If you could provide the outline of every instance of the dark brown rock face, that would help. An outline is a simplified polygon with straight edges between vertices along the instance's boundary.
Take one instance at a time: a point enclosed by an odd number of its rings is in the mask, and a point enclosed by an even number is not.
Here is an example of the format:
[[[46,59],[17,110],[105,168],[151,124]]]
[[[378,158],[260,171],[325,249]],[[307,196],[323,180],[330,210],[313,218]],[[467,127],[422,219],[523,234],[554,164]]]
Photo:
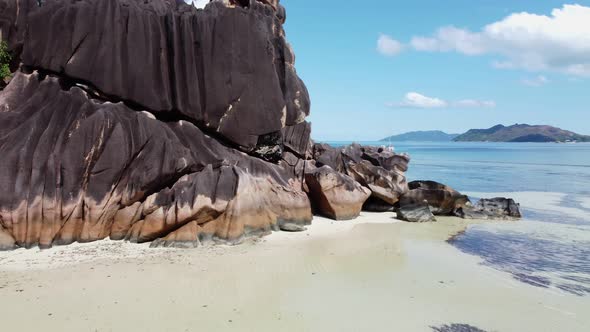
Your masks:
[[[236,6],[230,8],[221,1],[214,1],[201,11],[191,6],[163,0],[54,0],[30,10],[23,52],[23,63],[34,68],[41,68],[77,80],[90,83],[104,95],[127,101],[170,117],[181,116],[221,136],[246,151],[254,150],[262,136],[280,132],[284,127],[301,123],[309,113],[309,97],[305,86],[295,73],[293,53],[285,39],[281,21],[274,6],[251,0],[247,8]]]
[[[204,11],[169,0],[56,0],[50,1],[0,0],[0,28],[10,33],[11,46],[22,48],[22,66],[0,97],[0,249],[43,247],[110,238],[135,242],[152,242],[153,246],[195,247],[205,241],[240,242],[244,237],[262,235],[278,229],[296,230],[311,222],[312,211],[303,180],[304,161],[310,140],[310,125],[304,121],[309,111],[309,98],[305,86],[295,74],[293,54],[285,40],[283,31],[284,9],[277,1],[251,1],[244,6],[214,0]]]
[[[369,189],[365,188],[348,176],[337,172],[328,166],[323,167],[311,170],[305,174],[305,178],[314,211],[319,214],[337,220],[344,220],[353,219],[359,216],[365,201],[367,200],[371,193]]]
[[[284,147],[295,154],[299,157],[303,159],[308,159],[312,158],[312,154],[313,144],[309,138],[311,134],[311,124],[308,122],[304,122],[291,126],[287,126],[282,130],[283,141]]]
[[[159,122],[150,113],[133,111],[121,103],[100,102],[90,99],[85,91],[77,86],[64,90],[58,78],[40,76],[37,72],[30,74],[19,73],[0,97],[2,108],[0,119],[0,183],[4,189],[0,194],[1,247],[10,247],[12,242],[25,247],[86,242],[108,237],[146,243],[161,238],[169,242],[189,239],[195,243],[204,239],[217,239],[237,243],[243,236],[260,234],[279,228],[281,223],[308,224],[312,218],[310,205],[298,179],[293,178],[282,168],[224,146],[187,121]]]
[[[520,206],[513,199],[498,197],[500,198],[485,199],[481,199],[474,206],[468,205],[463,207],[454,212],[458,216],[467,219],[508,219],[506,220],[514,219],[518,219],[522,217],[520,210]]]
[[[430,207],[430,209],[434,215],[452,215],[458,209],[470,203],[467,196],[462,194],[450,187],[443,184],[432,181],[415,181],[409,183],[410,191],[404,194],[400,200],[400,207],[418,204],[426,201]]]
[[[408,187],[405,176],[410,158],[406,155],[400,155],[383,148],[369,147],[365,147],[355,144],[349,146],[342,149],[333,148],[325,144],[316,144],[314,147],[314,158],[319,166],[326,165],[339,172],[346,174],[365,187],[371,190],[371,194],[370,205],[365,206],[369,210],[377,210],[372,207],[379,207],[379,210],[383,210],[387,206],[391,207],[399,201],[400,196],[404,194],[408,191]]]

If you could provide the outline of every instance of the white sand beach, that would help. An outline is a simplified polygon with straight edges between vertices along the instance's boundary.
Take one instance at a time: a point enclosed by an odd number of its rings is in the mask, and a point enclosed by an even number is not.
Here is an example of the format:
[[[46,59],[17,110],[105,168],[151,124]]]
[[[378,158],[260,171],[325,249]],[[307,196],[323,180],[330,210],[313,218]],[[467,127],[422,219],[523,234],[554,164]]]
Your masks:
[[[0,253],[0,311],[3,329],[61,331],[432,331],[431,327],[454,323],[470,324],[486,331],[588,331],[590,327],[590,299],[520,283],[507,274],[479,264],[479,258],[465,254],[447,243],[446,239],[472,223],[454,218],[440,218],[439,223],[415,224],[397,222],[391,213],[379,214],[365,213],[356,221],[338,222],[320,218],[304,233],[276,233],[266,238],[231,247],[224,246],[206,247],[193,250],[151,249],[144,245],[107,241],[56,248],[44,251],[23,249]]]

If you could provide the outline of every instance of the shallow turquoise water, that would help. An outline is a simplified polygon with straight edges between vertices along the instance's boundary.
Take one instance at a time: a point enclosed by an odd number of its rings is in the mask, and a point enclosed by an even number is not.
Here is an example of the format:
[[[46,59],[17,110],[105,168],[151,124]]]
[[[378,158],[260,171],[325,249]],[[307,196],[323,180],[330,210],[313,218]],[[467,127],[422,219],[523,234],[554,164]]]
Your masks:
[[[409,181],[425,179],[439,181],[464,192],[513,193],[516,197],[521,192],[540,192],[563,193],[557,206],[523,207],[524,220],[514,223],[488,223],[469,227],[465,232],[450,242],[462,251],[482,257],[482,264],[510,273],[517,280],[535,286],[582,296],[590,296],[590,209],[581,205],[581,200],[590,196],[590,143],[574,144],[534,143],[456,143],[392,142],[397,153],[407,152],[412,158],[407,176]],[[384,142],[359,142],[365,145],[382,146]],[[352,142],[326,142],[336,146],[345,145]]]

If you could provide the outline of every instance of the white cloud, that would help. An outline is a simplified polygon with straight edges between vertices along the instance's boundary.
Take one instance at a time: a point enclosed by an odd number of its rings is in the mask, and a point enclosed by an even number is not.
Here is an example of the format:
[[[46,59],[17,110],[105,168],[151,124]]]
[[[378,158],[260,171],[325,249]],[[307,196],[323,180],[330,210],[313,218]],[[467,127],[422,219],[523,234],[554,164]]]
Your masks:
[[[485,53],[484,44],[481,36],[470,32],[466,30],[459,29],[453,26],[440,28],[436,33],[434,37],[427,38],[425,37],[412,37],[411,44],[413,48],[419,51],[441,52],[456,51],[470,55],[477,55]]]
[[[497,104],[492,101],[485,101],[470,99],[465,99],[454,102],[450,102],[439,98],[431,97],[415,92],[408,92],[400,103],[389,103],[385,106],[396,108],[420,108],[424,109],[443,108],[494,108]]]
[[[565,5],[561,8],[554,9],[550,16],[533,14],[525,12],[512,14],[502,20],[486,25],[479,33],[451,26],[441,28],[431,37],[418,36],[413,38],[410,44],[416,51],[447,52],[453,51],[468,55],[480,55],[489,54],[501,56],[502,59],[494,62],[495,68],[519,68],[531,71],[555,71],[578,76],[590,76],[590,7],[579,5]]]
[[[547,84],[551,81],[542,75],[541,75],[531,78],[525,78],[521,80],[521,83],[528,86],[535,87],[539,87]]]
[[[378,39],[377,44],[377,49],[380,54],[387,56],[394,56],[400,53],[403,49],[403,45],[398,41],[385,34],[381,34]]]
[[[410,92],[405,95],[404,100],[398,104],[399,107],[420,108],[442,108],[448,106],[447,102],[441,99],[429,97],[416,92]]]
[[[210,0],[194,0],[193,3],[196,8],[203,8],[208,4]],[[185,1],[189,3],[192,1],[188,0],[190,1]]]
[[[496,103],[493,101],[484,101],[469,99],[465,99],[452,103],[452,106],[459,108],[492,108],[496,107]]]

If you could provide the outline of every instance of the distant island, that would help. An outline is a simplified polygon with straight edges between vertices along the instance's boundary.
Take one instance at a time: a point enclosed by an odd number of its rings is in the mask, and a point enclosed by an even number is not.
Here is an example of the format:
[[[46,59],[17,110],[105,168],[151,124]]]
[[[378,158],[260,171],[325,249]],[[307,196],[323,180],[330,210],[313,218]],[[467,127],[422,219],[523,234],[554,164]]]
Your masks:
[[[453,141],[458,142],[559,142],[563,143],[572,142],[590,142],[590,136],[578,134],[573,132],[546,125],[515,124],[511,126],[497,125],[488,129],[472,129],[462,134],[449,134],[439,130],[425,131],[414,131],[388,137],[379,141],[386,142],[390,141],[395,142],[411,141],[418,142],[449,142]]]
[[[461,134],[448,134],[442,131],[438,130],[434,130],[432,131],[416,131],[408,132],[403,134],[391,136],[380,140],[384,142],[389,141],[394,141],[399,142],[403,141],[430,142],[450,142]]]
[[[550,126],[542,125],[515,124],[511,126],[497,125],[488,129],[472,129],[465,133],[454,138],[455,142],[544,142],[590,142],[590,136],[581,135],[573,132]]]

